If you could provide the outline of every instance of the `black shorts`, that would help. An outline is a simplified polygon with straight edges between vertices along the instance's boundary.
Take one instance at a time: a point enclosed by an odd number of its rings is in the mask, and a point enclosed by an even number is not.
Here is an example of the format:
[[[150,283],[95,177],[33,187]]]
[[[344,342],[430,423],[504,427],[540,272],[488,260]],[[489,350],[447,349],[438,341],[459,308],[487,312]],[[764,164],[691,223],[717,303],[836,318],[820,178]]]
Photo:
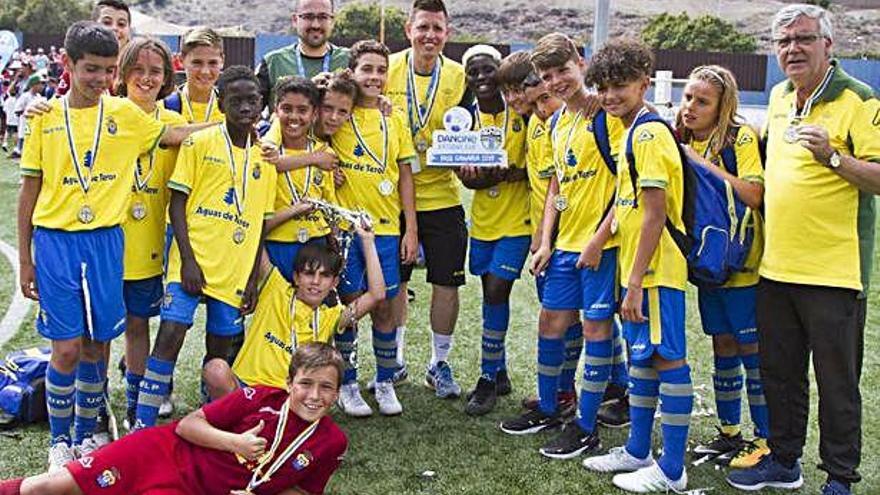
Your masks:
[[[464,267],[466,255],[468,237],[464,211],[461,205],[430,211],[417,212],[417,224],[419,241],[423,249],[427,267],[426,281],[434,285],[457,287],[465,284],[465,274]],[[406,282],[410,281],[414,265],[401,265],[400,269],[401,282]],[[405,234],[405,222],[401,214],[401,235]]]

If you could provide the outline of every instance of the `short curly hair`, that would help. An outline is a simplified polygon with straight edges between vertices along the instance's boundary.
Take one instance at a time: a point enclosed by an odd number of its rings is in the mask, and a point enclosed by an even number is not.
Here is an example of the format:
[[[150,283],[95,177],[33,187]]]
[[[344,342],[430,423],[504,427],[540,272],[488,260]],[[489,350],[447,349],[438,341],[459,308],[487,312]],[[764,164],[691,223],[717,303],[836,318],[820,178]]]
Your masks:
[[[612,40],[592,55],[586,77],[587,84],[598,87],[623,84],[649,76],[653,73],[655,59],[652,51],[646,44],[638,40],[625,38]]]

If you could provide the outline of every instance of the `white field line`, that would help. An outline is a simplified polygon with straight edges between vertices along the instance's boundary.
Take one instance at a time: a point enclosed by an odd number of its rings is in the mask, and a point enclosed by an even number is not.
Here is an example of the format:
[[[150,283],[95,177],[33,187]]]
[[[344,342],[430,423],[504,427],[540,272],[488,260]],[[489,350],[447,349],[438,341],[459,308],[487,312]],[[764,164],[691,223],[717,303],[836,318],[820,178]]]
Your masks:
[[[0,322],[0,346],[6,343],[18,330],[29,311],[33,301],[24,297],[19,290],[18,255],[17,250],[5,242],[0,241],[0,250],[9,263],[14,281],[12,289],[13,293],[8,309]]]

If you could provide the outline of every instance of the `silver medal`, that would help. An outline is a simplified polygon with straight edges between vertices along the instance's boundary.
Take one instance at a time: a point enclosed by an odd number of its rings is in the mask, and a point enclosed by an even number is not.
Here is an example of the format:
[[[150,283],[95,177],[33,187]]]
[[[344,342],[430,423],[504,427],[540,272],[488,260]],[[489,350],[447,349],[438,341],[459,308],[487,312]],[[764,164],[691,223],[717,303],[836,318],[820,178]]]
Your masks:
[[[300,243],[306,243],[309,239],[309,234],[307,229],[305,228],[300,228],[297,233],[297,241]]]
[[[557,211],[561,212],[565,211],[568,207],[568,201],[566,196],[562,194],[557,194],[554,199],[554,205]]]
[[[232,239],[235,244],[241,244],[245,241],[246,233],[244,228],[240,227],[236,227],[233,233]]]
[[[144,219],[147,215],[147,209],[145,204],[140,201],[136,201],[132,206],[131,211],[131,215],[135,220],[140,221]]]
[[[389,179],[384,179],[379,183],[378,188],[379,192],[384,196],[389,196],[393,193],[394,189],[393,183]]]
[[[79,222],[84,224],[88,224],[94,221],[95,217],[95,213],[94,212],[89,205],[83,205],[78,213],[78,218]]]
[[[500,191],[498,187],[497,186],[493,186],[488,189],[488,196],[491,198],[496,198],[500,196]]]
[[[796,125],[792,124],[793,125],[788,126],[785,131],[783,137],[785,142],[792,144],[796,143],[798,138],[798,133]]]

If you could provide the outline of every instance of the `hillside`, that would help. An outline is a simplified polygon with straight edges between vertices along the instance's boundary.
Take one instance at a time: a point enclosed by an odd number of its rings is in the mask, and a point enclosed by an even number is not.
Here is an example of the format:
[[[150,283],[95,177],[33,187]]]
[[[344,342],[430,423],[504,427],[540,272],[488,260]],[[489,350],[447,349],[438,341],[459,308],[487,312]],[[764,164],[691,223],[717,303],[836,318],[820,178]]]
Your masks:
[[[450,0],[448,3],[456,32],[466,37],[503,43],[521,41],[533,41],[547,32],[558,30],[585,41],[589,39],[593,24],[592,0],[545,0],[539,4],[533,0]],[[769,51],[769,19],[786,1],[774,0],[612,0],[611,36],[636,35],[651,16],[666,11],[675,13],[685,11],[692,15],[713,14],[732,22],[743,31],[757,36],[764,51]],[[221,26],[239,25],[252,32],[284,33],[289,31],[291,0],[143,0],[136,6],[146,13],[168,21],[188,25],[203,24]],[[834,0],[837,53],[847,54],[865,52],[880,53],[880,0]],[[410,0],[387,0],[387,4],[407,10]],[[337,0],[337,5],[344,6],[353,0]]]

